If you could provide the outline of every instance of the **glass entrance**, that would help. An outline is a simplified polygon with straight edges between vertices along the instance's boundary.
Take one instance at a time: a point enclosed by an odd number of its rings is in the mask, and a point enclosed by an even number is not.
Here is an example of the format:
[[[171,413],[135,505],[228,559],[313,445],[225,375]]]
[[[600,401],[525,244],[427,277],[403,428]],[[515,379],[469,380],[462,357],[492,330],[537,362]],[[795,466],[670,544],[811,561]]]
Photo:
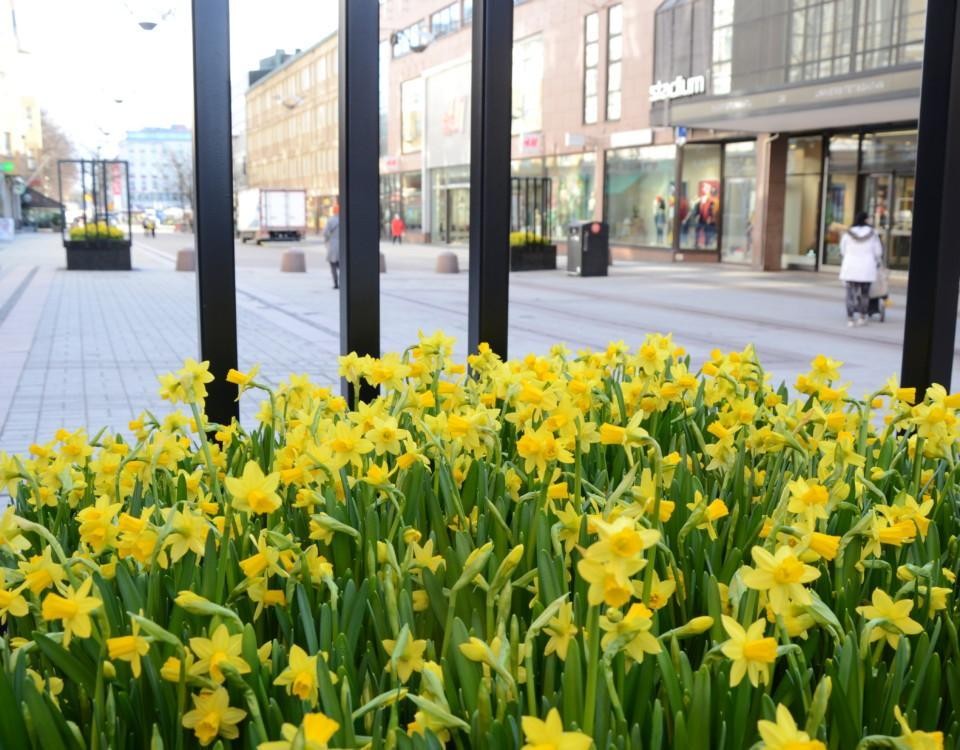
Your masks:
[[[913,211],[914,176],[895,173],[872,173],[863,175],[861,204],[868,215],[868,219],[878,233],[883,243],[887,265],[892,268],[903,269],[908,268]]]
[[[469,241],[469,187],[449,187],[440,189],[437,210],[436,222],[439,241],[447,243],[465,243]]]

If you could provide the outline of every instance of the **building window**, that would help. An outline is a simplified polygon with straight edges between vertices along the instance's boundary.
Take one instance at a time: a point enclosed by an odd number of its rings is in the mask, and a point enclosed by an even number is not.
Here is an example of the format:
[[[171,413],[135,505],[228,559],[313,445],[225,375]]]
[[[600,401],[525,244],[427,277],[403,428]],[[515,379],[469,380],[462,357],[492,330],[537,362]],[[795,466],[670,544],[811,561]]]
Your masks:
[[[595,124],[598,120],[598,102],[599,96],[598,81],[600,44],[599,43],[599,12],[592,12],[585,17],[584,30],[584,82],[583,121],[587,124]]]
[[[669,248],[673,243],[673,227],[676,208],[675,171],[676,145],[660,145],[647,147],[610,150],[605,153],[604,210],[605,220],[609,223],[610,240],[624,244]],[[688,208],[685,198],[680,210],[684,212]]]
[[[401,88],[401,149],[403,153],[419,152],[422,148],[422,121],[423,99],[423,84],[421,79],[412,79],[402,83]]]
[[[607,87],[606,120],[620,120],[622,107],[622,75],[623,35],[622,4],[618,4],[608,8],[607,49]]]
[[[713,10],[712,62],[711,87],[711,93],[716,95],[727,94],[731,89],[732,47],[734,7],[735,0],[715,0]]]
[[[544,59],[542,38],[537,35],[521,41],[515,41],[513,47],[512,90],[512,116],[511,131],[513,135],[536,132],[542,130],[542,85],[544,73]]]
[[[463,20],[464,24],[468,24],[472,21],[473,11],[473,0],[463,0]]]
[[[849,73],[851,69],[850,61],[854,40],[854,12],[855,0],[792,0],[790,18],[790,45],[788,71],[788,80],[792,82],[830,77]],[[861,9],[870,4],[862,3]]]
[[[432,14],[430,21],[431,32],[436,39],[459,30],[461,26],[460,3],[456,2]]]
[[[414,47],[418,47],[426,43],[428,39],[428,30],[426,20],[421,20],[403,29],[395,34],[393,40],[393,57],[398,58],[410,53]]]

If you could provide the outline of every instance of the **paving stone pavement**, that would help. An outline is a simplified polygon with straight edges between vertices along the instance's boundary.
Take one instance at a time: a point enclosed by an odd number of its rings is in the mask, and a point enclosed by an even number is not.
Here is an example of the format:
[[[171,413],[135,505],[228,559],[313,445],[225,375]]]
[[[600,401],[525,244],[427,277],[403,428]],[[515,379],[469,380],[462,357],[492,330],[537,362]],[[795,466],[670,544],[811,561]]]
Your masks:
[[[155,238],[136,238],[132,272],[66,272],[59,235],[33,234],[0,246],[0,450],[22,452],[32,441],[49,439],[60,426],[122,429],[141,410],[169,411],[157,394],[157,375],[177,368],[187,356],[197,356],[195,275],[172,270],[177,248],[192,246],[192,235],[159,235]],[[857,396],[898,372],[905,300],[903,279],[895,280],[887,323],[848,330],[842,308],[843,290],[834,275],[801,273],[764,274],[733,267],[685,264],[617,263],[606,278],[575,278],[560,271],[512,273],[510,300],[510,354],[547,351],[558,340],[574,348],[603,346],[620,338],[635,346],[646,331],[672,332],[699,365],[713,348],[738,349],[753,341],[774,381],[792,382],[814,354],[822,352],[847,362],[843,373]],[[335,384],[338,346],[338,296],[333,292],[322,245],[312,239],[299,244],[307,258],[307,274],[280,273],[280,255],[289,245],[237,246],[238,336],[241,369],[260,363],[265,379],[275,382],[290,372],[306,373],[320,383]],[[383,246],[388,272],[381,277],[381,319],[383,350],[401,350],[413,342],[418,331],[441,328],[458,339],[458,357],[465,357],[467,305],[466,250],[456,247],[462,273],[453,276],[433,273],[436,256],[447,248],[413,245]],[[242,404],[242,419],[251,419],[258,402],[248,396]]]

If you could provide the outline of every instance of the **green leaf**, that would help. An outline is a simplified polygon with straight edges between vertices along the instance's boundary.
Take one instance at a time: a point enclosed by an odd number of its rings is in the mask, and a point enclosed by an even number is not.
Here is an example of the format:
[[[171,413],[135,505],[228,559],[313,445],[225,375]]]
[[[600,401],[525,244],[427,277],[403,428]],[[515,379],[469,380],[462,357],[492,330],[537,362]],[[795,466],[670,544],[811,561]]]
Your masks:
[[[82,686],[89,696],[93,696],[96,680],[96,669],[90,664],[86,664],[79,658],[65,649],[45,635],[39,632],[33,632],[33,639],[37,646],[50,661],[70,680]]]

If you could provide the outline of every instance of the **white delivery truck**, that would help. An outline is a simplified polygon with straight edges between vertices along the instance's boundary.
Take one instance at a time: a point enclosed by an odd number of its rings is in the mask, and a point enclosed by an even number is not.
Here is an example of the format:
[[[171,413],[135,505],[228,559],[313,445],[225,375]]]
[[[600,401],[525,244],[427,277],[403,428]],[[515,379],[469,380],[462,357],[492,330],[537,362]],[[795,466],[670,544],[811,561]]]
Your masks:
[[[306,231],[306,191],[301,189],[266,189],[252,188],[239,191],[237,198],[237,235],[244,243],[252,239],[258,244],[265,240],[301,240]]]

